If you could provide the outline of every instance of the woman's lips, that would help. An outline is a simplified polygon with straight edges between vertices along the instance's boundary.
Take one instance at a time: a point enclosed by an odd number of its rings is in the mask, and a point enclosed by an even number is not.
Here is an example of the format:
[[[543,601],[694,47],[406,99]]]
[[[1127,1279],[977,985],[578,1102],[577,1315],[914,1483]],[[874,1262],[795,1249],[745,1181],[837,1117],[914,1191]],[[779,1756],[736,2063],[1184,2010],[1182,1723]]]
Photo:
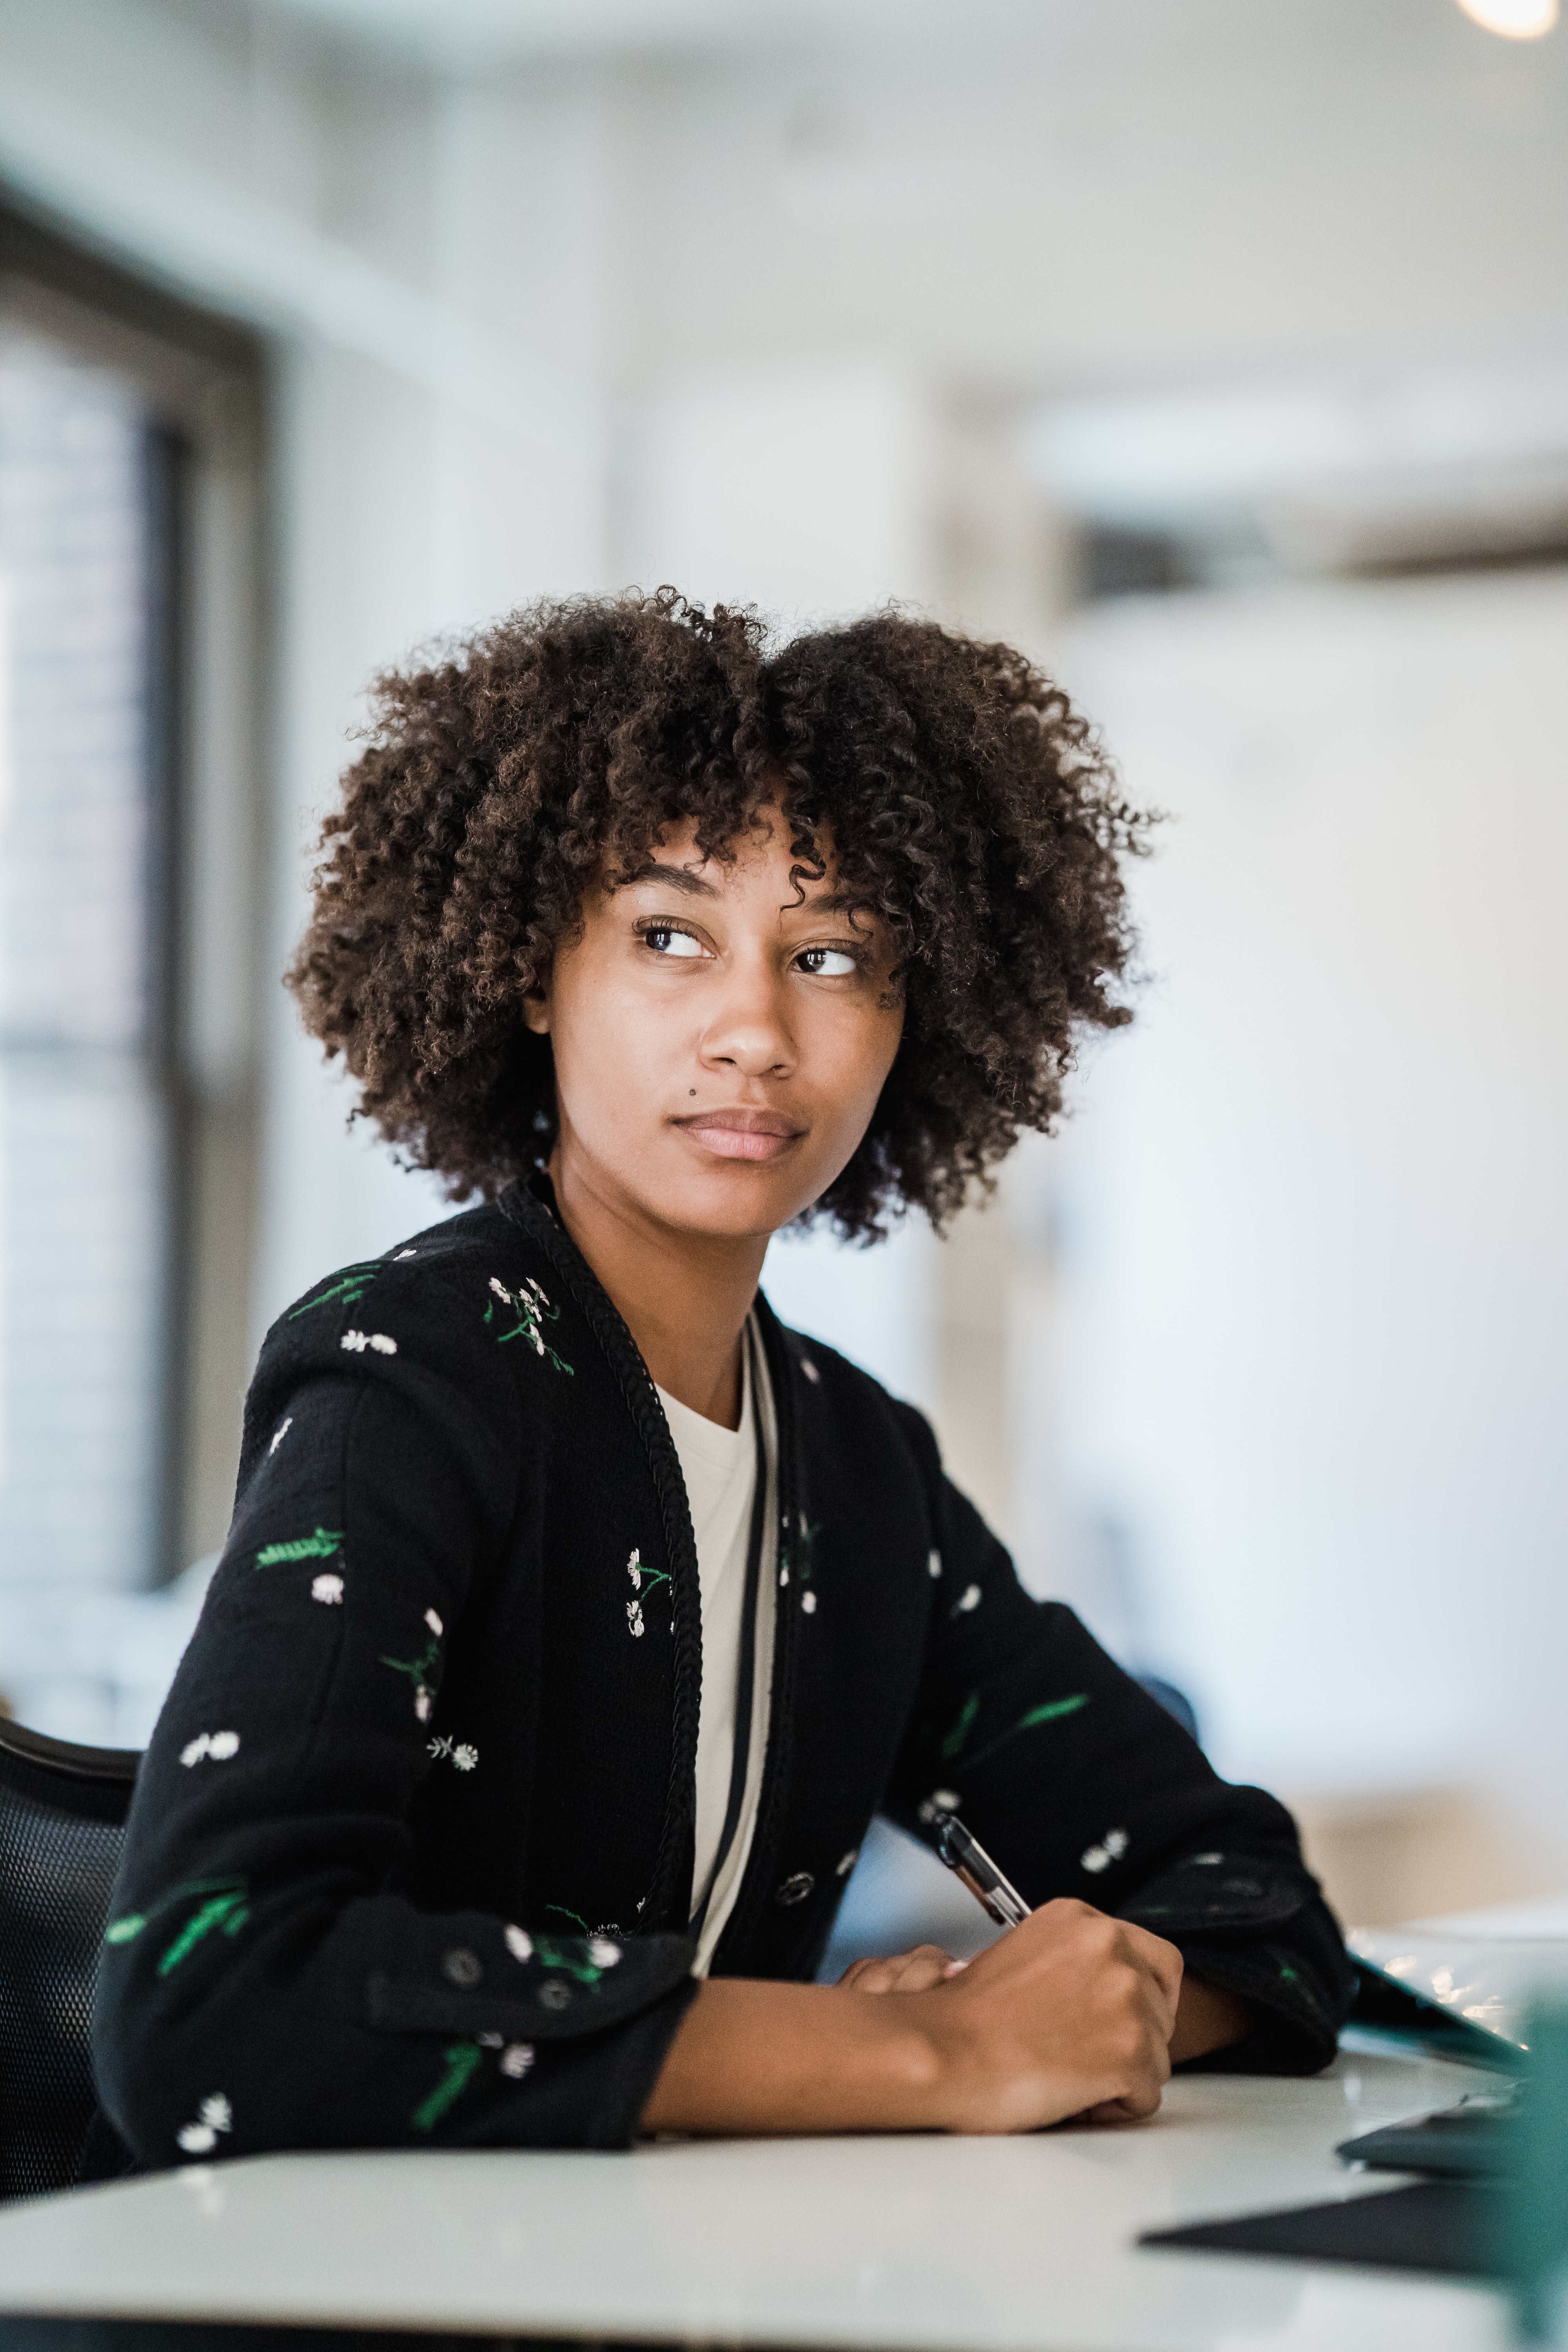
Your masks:
[[[708,1150],[721,1157],[755,1161],[772,1160],[784,1153],[805,1130],[779,1114],[737,1109],[721,1109],[678,1119],[675,1123]]]

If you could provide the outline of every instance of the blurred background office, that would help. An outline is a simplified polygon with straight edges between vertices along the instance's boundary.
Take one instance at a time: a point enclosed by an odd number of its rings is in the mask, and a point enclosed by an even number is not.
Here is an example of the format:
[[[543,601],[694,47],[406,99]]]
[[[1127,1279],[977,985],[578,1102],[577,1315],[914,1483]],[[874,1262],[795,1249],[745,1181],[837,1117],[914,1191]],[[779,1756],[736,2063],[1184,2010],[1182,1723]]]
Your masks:
[[[1118,1655],[1189,1694],[1215,1762],[1297,1801],[1342,1911],[1374,1922],[1568,1885],[1564,896],[1568,846],[1568,37],[1542,0],[0,0],[0,1692],[37,1727],[105,1744],[144,1739],[225,1529],[247,1367],[265,1325],[303,1286],[445,1213],[438,1190],[345,1126],[346,1098],[299,1034],[277,979],[300,920],[307,847],[377,665],[539,594],[672,582],[700,600],[755,601],[784,625],[895,598],[1029,648],[1104,726],[1133,798],[1171,814],[1135,888],[1146,941],[1139,1023],[1086,1061],[1064,1135],[1030,1145],[942,1244],[915,1227],[870,1254],[792,1239],[769,1255],[773,1302],[920,1403],[1036,1591],[1069,1598]],[[894,1921],[899,1863],[880,1847],[858,1899]]]

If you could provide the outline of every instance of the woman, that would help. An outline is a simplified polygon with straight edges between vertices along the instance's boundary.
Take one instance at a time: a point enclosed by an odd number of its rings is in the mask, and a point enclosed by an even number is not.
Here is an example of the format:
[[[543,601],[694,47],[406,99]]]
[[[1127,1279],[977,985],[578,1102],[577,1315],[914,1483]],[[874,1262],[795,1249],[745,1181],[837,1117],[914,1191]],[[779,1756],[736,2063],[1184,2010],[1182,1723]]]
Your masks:
[[[753,621],[662,594],[527,611],[433,669],[382,680],[377,730],[347,777],[293,984],[311,1029],[359,1079],[363,1109],[408,1156],[485,1203],[321,1283],[269,1332],[249,1400],[232,1534],[141,1775],[105,1955],[96,2045],[104,2108],[139,2165],[267,2148],[447,2144],[623,2147],[641,2131],[1008,2130],[1152,2113],[1173,2063],[1307,2072],[1328,2061],[1348,1997],[1343,1948],[1278,1804],[1218,1780],[1189,1737],[1104,1655],[1065,1607],[1031,1601],[974,1510],[946,1483],[926,1423],[832,1351],[780,1328],[756,1288],[769,1236],[810,1213],[865,1240],[906,1207],[942,1222],[1023,1130],[1049,1125],[1077,1030],[1117,1025],[1129,942],[1118,862],[1140,835],[1083,721],[1019,656],[886,614],[768,653]],[[812,1984],[846,1879],[877,1810],[915,1831],[955,1804],[1036,1911],[963,1970],[929,1948]]]

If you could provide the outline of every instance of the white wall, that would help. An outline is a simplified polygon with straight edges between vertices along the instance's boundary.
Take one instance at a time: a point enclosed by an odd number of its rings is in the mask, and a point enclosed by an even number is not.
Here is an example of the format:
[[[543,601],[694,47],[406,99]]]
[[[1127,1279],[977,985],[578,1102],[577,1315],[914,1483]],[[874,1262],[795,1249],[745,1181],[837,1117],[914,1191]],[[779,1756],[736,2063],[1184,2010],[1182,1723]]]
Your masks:
[[[1109,1512],[1127,1526],[1149,1636],[1199,1700],[1221,1767],[1299,1787],[1468,1784],[1489,1790],[1530,1832],[1544,1875],[1568,1864],[1559,1796],[1568,1773],[1561,1677],[1568,1634],[1562,1432],[1568,1416],[1568,1125],[1563,882],[1568,865],[1568,746],[1560,709],[1568,574],[1158,600],[1104,609],[1079,622],[1061,647],[1061,667],[1110,732],[1134,797],[1173,812],[1137,892],[1152,978],[1138,1024],[1098,1055],[1060,1160],[1066,1355],[1061,1452],[1079,1525]]]

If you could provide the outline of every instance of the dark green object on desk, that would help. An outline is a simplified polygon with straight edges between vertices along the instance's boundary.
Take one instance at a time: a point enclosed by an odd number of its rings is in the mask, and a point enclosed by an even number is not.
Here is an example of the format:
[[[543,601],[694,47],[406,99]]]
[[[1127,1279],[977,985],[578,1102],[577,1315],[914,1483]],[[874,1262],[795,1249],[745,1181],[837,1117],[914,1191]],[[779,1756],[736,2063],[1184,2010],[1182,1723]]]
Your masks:
[[[1497,2200],[1494,2211],[1499,2272],[1510,2281],[1514,2297],[1514,2338],[1529,2345],[1552,2342],[1563,2306],[1564,2274],[1568,2268],[1568,2000],[1539,1999],[1531,2007],[1527,2028],[1528,2088],[1508,2126],[1515,2140],[1511,2190]]]

